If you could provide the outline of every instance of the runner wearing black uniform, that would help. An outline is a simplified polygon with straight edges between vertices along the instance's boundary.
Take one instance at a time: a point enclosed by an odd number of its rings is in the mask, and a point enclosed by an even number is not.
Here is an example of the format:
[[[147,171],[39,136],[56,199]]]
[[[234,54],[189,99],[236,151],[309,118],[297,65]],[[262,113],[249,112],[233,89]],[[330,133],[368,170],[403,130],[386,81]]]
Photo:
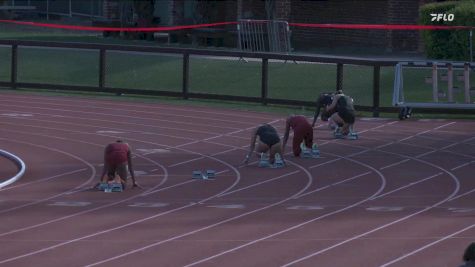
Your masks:
[[[353,127],[355,120],[355,112],[353,104],[353,99],[345,94],[340,90],[334,97],[331,105],[327,106],[327,111],[332,111],[336,112],[330,117],[330,123],[334,123],[341,127],[342,127],[342,134],[347,135],[351,132],[353,132]]]
[[[251,138],[250,148],[245,160],[244,163],[247,164],[255,148],[256,140],[259,136],[258,145],[256,151],[258,153],[265,153],[269,152],[269,159],[271,164],[274,164],[275,154],[278,153],[282,156],[281,149],[281,141],[276,129],[267,123],[256,128],[253,132]]]
[[[316,102],[316,108],[312,125],[312,127],[314,127],[321,110],[323,107],[323,111],[321,115],[321,120],[324,121],[328,121],[328,119],[332,114],[332,112],[326,110],[326,107],[330,105],[332,102],[335,94],[333,93],[321,93],[319,97]]]

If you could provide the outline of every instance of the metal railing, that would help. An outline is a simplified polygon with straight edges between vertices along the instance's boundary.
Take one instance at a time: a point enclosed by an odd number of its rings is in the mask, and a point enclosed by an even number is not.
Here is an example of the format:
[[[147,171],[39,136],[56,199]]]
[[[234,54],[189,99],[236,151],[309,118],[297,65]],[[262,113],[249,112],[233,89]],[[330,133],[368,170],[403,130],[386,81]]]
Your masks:
[[[296,61],[336,64],[335,89],[343,89],[343,73],[344,65],[372,66],[373,70],[373,81],[372,90],[373,98],[371,106],[355,106],[356,110],[372,112],[373,116],[378,117],[380,112],[398,112],[396,107],[380,107],[380,79],[381,67],[395,66],[398,62],[391,60],[382,60],[351,57],[304,55],[297,55],[274,53],[196,49],[122,45],[56,42],[34,41],[0,40],[0,45],[11,47],[11,74],[10,81],[0,81],[0,86],[12,88],[68,90],[75,91],[103,92],[117,94],[125,94],[169,96],[187,99],[191,98],[221,100],[238,101],[260,103],[264,105],[273,104],[314,107],[316,102],[288,99],[270,98],[268,92],[269,60]],[[30,83],[18,81],[18,47],[30,47],[86,49],[99,51],[98,66],[98,77],[97,86],[87,86],[41,83]],[[106,71],[107,51],[121,51],[170,54],[177,54],[182,56],[182,81],[181,92],[146,89],[138,89],[111,87],[106,87]],[[190,92],[190,55],[221,57],[248,58],[261,59],[261,92],[260,97],[228,95]],[[451,113],[455,110],[432,109],[426,112],[436,112]]]
[[[18,170],[18,172],[12,177],[2,182],[0,182],[0,189],[13,183],[20,179],[24,174],[26,170],[26,166],[24,162],[20,158],[15,155],[4,150],[0,150],[0,156],[2,156],[10,160],[17,166]]]

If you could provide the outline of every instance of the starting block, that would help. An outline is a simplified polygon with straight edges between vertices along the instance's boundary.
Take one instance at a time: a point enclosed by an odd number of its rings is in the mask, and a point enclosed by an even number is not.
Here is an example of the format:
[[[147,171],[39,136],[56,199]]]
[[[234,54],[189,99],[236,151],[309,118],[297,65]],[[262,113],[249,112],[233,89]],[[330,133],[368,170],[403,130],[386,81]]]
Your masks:
[[[100,183],[96,186],[97,190],[104,191],[109,188],[109,184],[107,183]]]
[[[123,191],[123,187],[121,183],[113,183],[109,185],[110,190],[112,190],[109,192],[121,192]]]
[[[301,157],[304,158],[311,158],[312,156],[311,152],[309,150],[304,144],[303,141],[300,145],[301,153]]]
[[[265,153],[261,153],[260,162],[259,160],[258,167],[267,168],[265,167],[270,167],[270,165],[269,156],[266,154]]]
[[[312,153],[307,149],[306,150],[302,150],[301,157],[304,158],[310,158],[312,157]]]
[[[215,174],[216,174],[214,170],[207,170],[206,173],[206,178],[203,179],[213,179],[215,178]]]
[[[319,150],[317,145],[315,144],[314,143],[311,149],[312,150],[308,149],[302,142],[301,146],[302,154],[301,152],[301,157],[304,158],[319,158],[320,156],[320,150]]]
[[[275,156],[274,164],[273,164],[272,168],[281,168],[285,166],[285,164],[280,154],[278,153],[276,153]]]
[[[123,192],[124,188],[123,188],[122,184],[118,183],[114,183],[108,184],[110,183],[100,183],[96,188],[101,191],[106,192]]]
[[[358,134],[356,132],[352,132],[348,135],[348,139],[353,140],[357,140],[358,138]]]
[[[193,179],[203,179],[203,175],[201,171],[193,171],[192,176]]]
[[[320,156],[320,151],[317,145],[318,144],[313,144],[311,152],[312,157],[315,158],[319,158]]]
[[[193,171],[192,176],[193,179],[214,179],[216,174],[217,173],[213,170],[206,170],[206,172],[204,172],[197,170],[199,171]]]
[[[337,139],[343,139],[344,137],[343,132],[342,134],[341,129],[342,128],[338,127],[334,130],[334,137]]]

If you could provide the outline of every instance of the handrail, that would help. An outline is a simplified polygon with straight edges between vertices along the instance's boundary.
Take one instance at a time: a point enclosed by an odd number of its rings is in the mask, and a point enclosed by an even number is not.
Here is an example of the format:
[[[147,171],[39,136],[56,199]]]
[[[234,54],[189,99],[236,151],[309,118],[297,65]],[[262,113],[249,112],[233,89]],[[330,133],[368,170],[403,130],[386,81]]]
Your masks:
[[[0,40],[0,45],[9,45],[43,47],[67,48],[86,49],[102,49],[110,51],[126,51],[158,53],[186,54],[195,55],[221,56],[226,57],[251,58],[272,59],[279,60],[316,62],[325,63],[336,63],[362,65],[373,66],[394,66],[399,62],[395,60],[372,59],[357,57],[330,56],[310,55],[305,55],[285,54],[265,52],[252,52],[221,50],[202,49],[190,48],[175,48],[150,46],[128,45],[106,44],[98,44],[74,42],[62,42],[40,41],[18,40],[6,40]]]
[[[373,102],[371,106],[355,106],[356,110],[367,111],[372,111],[374,117],[378,117],[380,112],[398,112],[396,107],[380,107],[381,67],[389,67],[396,66],[399,62],[394,59],[372,58],[317,55],[288,54],[265,52],[251,52],[232,50],[218,50],[187,48],[164,47],[136,45],[100,44],[73,42],[63,42],[20,40],[0,40],[0,46],[11,46],[11,60],[10,81],[0,81],[0,87],[42,89],[70,90],[113,93],[120,95],[124,93],[129,94],[135,94],[180,97],[184,99],[193,98],[250,102],[259,102],[264,105],[271,104],[278,104],[298,106],[315,106],[314,102],[289,99],[277,99],[269,98],[268,82],[269,60],[293,61],[323,63],[336,65],[336,89],[342,89],[343,81],[344,65],[352,65],[369,66],[373,68],[373,84],[372,88]],[[98,83],[94,86],[86,86],[62,84],[32,83],[18,81],[18,51],[21,46],[32,47],[46,47],[68,49],[82,49],[98,51]],[[106,67],[107,51],[126,51],[131,52],[175,54],[182,57],[182,88],[181,92],[150,89],[140,89],[108,87],[106,82],[107,78]],[[261,59],[261,96],[257,97],[201,93],[194,92],[189,90],[190,84],[190,55]],[[426,112],[447,113],[454,113],[451,109],[443,109],[431,110],[427,109]],[[468,110],[464,112],[475,113],[475,110]],[[439,60],[438,64],[446,64]]]
[[[3,156],[12,161],[13,161],[18,168],[19,169],[18,173],[14,176],[10,178],[5,181],[0,183],[0,189],[15,182],[21,178],[24,174],[26,170],[26,166],[24,162],[18,157],[15,155],[4,150],[0,150],[0,156]]]

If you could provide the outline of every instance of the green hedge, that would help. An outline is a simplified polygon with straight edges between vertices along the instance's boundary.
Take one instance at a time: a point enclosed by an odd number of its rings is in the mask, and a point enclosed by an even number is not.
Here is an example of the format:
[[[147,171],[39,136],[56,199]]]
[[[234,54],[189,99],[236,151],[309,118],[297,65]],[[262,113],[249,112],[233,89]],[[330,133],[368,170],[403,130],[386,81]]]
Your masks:
[[[469,30],[432,30],[423,32],[423,38],[425,45],[426,54],[428,58],[439,59],[470,61],[469,34]],[[427,25],[447,25],[470,26],[475,26],[475,0],[465,0],[463,1],[454,1],[428,4],[421,7],[420,12],[420,24]],[[454,14],[455,19],[452,21],[436,21],[432,22],[430,14]],[[472,39],[475,43],[475,38]]]

